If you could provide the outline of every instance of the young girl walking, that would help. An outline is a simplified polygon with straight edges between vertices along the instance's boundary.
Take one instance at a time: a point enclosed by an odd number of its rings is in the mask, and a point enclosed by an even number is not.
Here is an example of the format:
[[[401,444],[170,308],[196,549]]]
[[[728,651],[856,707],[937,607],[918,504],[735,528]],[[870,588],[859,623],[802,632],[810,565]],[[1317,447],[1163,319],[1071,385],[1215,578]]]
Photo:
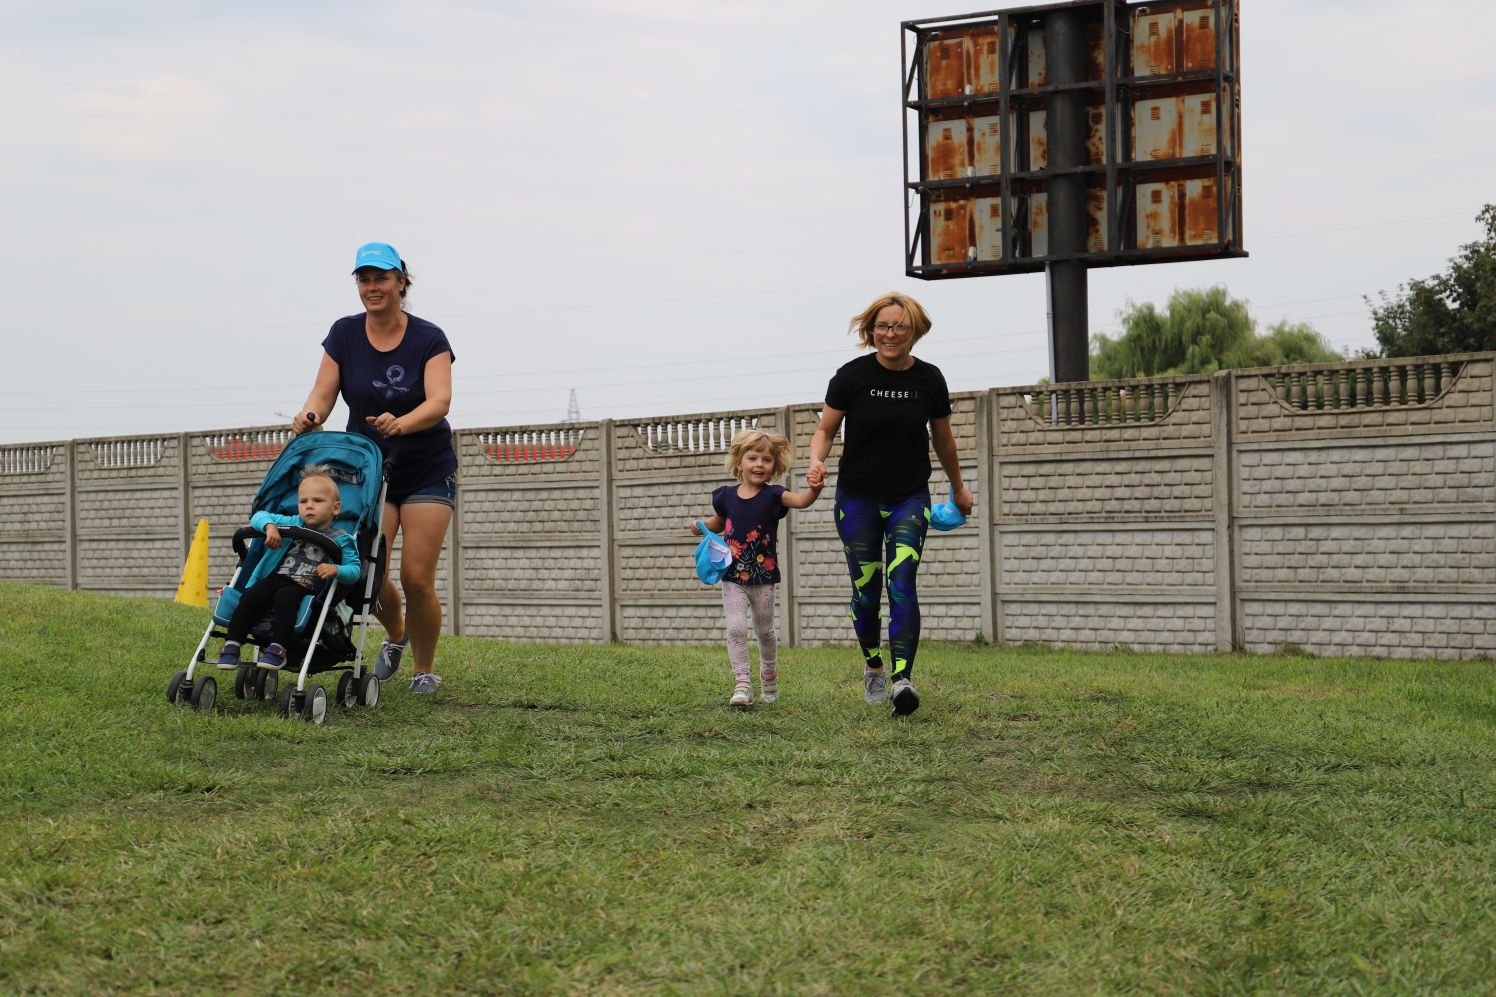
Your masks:
[[[760,700],[768,704],[777,700],[777,634],[774,622],[774,587],[780,580],[777,546],[778,523],[791,508],[809,508],[824,487],[820,484],[795,493],[771,482],[789,471],[791,453],[788,439],[751,428],[738,432],[731,441],[724,465],[738,483],[717,488],[712,495],[713,518],[705,521],[708,531],[723,533],[734,561],[721,581],[729,660],[735,683],[730,705],[743,710],[754,704],[748,652],[748,628],[751,615],[760,653]],[[690,531],[699,537],[700,531],[693,521]]]

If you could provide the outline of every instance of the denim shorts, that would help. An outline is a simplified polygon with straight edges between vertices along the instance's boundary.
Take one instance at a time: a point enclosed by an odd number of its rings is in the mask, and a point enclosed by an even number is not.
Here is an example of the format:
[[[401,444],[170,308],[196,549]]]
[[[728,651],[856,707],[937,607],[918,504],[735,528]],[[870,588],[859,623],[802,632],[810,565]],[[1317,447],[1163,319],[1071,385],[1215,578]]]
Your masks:
[[[415,487],[412,491],[402,494],[391,491],[386,495],[386,502],[398,506],[414,504],[439,504],[455,509],[457,475],[455,471],[441,479]]]

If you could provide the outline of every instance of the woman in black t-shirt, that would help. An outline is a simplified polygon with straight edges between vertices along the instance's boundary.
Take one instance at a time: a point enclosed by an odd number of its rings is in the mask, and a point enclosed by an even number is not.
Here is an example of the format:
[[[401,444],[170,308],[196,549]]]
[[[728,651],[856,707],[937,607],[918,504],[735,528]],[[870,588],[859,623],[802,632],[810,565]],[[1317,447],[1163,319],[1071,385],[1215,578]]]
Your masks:
[[[455,507],[457,460],[447,415],[451,405],[453,352],[441,328],[404,311],[404,301],[410,282],[407,267],[392,245],[371,242],[358,249],[353,272],[365,311],[336,321],[323,342],[324,352],[312,391],[291,426],[297,434],[326,420],[340,393],[350,409],[347,430],[369,436],[392,458],[381,527],[386,548],[402,535],[399,591],[387,576],[377,597],[374,613],[387,632],[374,667],[380,681],[393,677],[408,644],[416,660],[410,689],[416,693],[433,693],[442,679],[432,671],[443,609],[436,588],[437,563]]]
[[[954,504],[969,516],[975,499],[962,480],[959,456],[950,424],[951,409],[946,381],[937,367],[913,357],[912,349],[933,324],[915,299],[893,291],[878,298],[850,321],[861,347],[875,350],[840,367],[829,383],[821,421],[811,443],[808,482],[812,487],[825,484],[825,459],[845,418],[844,450],[839,464],[834,517],[845,551],[853,588],[851,604],[854,628],[865,657],[865,700],[872,705],[892,699],[895,715],[907,715],[917,709],[920,700],[911,680],[920,627],[916,579],[931,508],[928,486],[931,444],[951,483]],[[893,661],[891,691],[881,653],[881,600],[885,569],[890,602],[889,651]]]

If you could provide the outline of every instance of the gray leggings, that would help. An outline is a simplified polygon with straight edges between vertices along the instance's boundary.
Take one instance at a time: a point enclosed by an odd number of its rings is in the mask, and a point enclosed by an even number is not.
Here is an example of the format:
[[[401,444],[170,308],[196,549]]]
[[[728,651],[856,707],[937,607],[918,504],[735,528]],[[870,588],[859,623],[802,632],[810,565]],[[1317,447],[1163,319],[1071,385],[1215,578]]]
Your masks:
[[[725,580],[721,583],[729,659],[735,683],[750,683],[750,667],[748,645],[750,614],[757,637],[760,659],[760,676],[765,679],[777,679],[777,633],[774,622],[774,604],[775,586],[771,584],[747,586]]]

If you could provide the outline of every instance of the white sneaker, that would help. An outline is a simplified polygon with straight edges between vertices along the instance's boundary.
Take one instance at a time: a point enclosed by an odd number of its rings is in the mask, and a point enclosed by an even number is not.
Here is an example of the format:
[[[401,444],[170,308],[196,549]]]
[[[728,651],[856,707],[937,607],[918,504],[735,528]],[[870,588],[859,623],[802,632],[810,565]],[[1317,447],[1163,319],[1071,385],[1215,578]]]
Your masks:
[[[736,685],[734,692],[730,700],[730,706],[737,709],[747,709],[753,705],[752,687],[750,683],[745,682]]]
[[[895,681],[892,688],[892,699],[895,716],[906,716],[915,712],[918,708],[920,701],[918,694],[911,682],[907,679],[902,678]]]
[[[865,702],[870,705],[874,705],[887,702],[889,698],[886,681],[886,672],[885,668],[872,669],[868,668],[864,670]]]
[[[764,703],[772,703],[776,702],[778,697],[777,680],[777,674],[773,677],[765,677],[760,674],[760,701]]]

